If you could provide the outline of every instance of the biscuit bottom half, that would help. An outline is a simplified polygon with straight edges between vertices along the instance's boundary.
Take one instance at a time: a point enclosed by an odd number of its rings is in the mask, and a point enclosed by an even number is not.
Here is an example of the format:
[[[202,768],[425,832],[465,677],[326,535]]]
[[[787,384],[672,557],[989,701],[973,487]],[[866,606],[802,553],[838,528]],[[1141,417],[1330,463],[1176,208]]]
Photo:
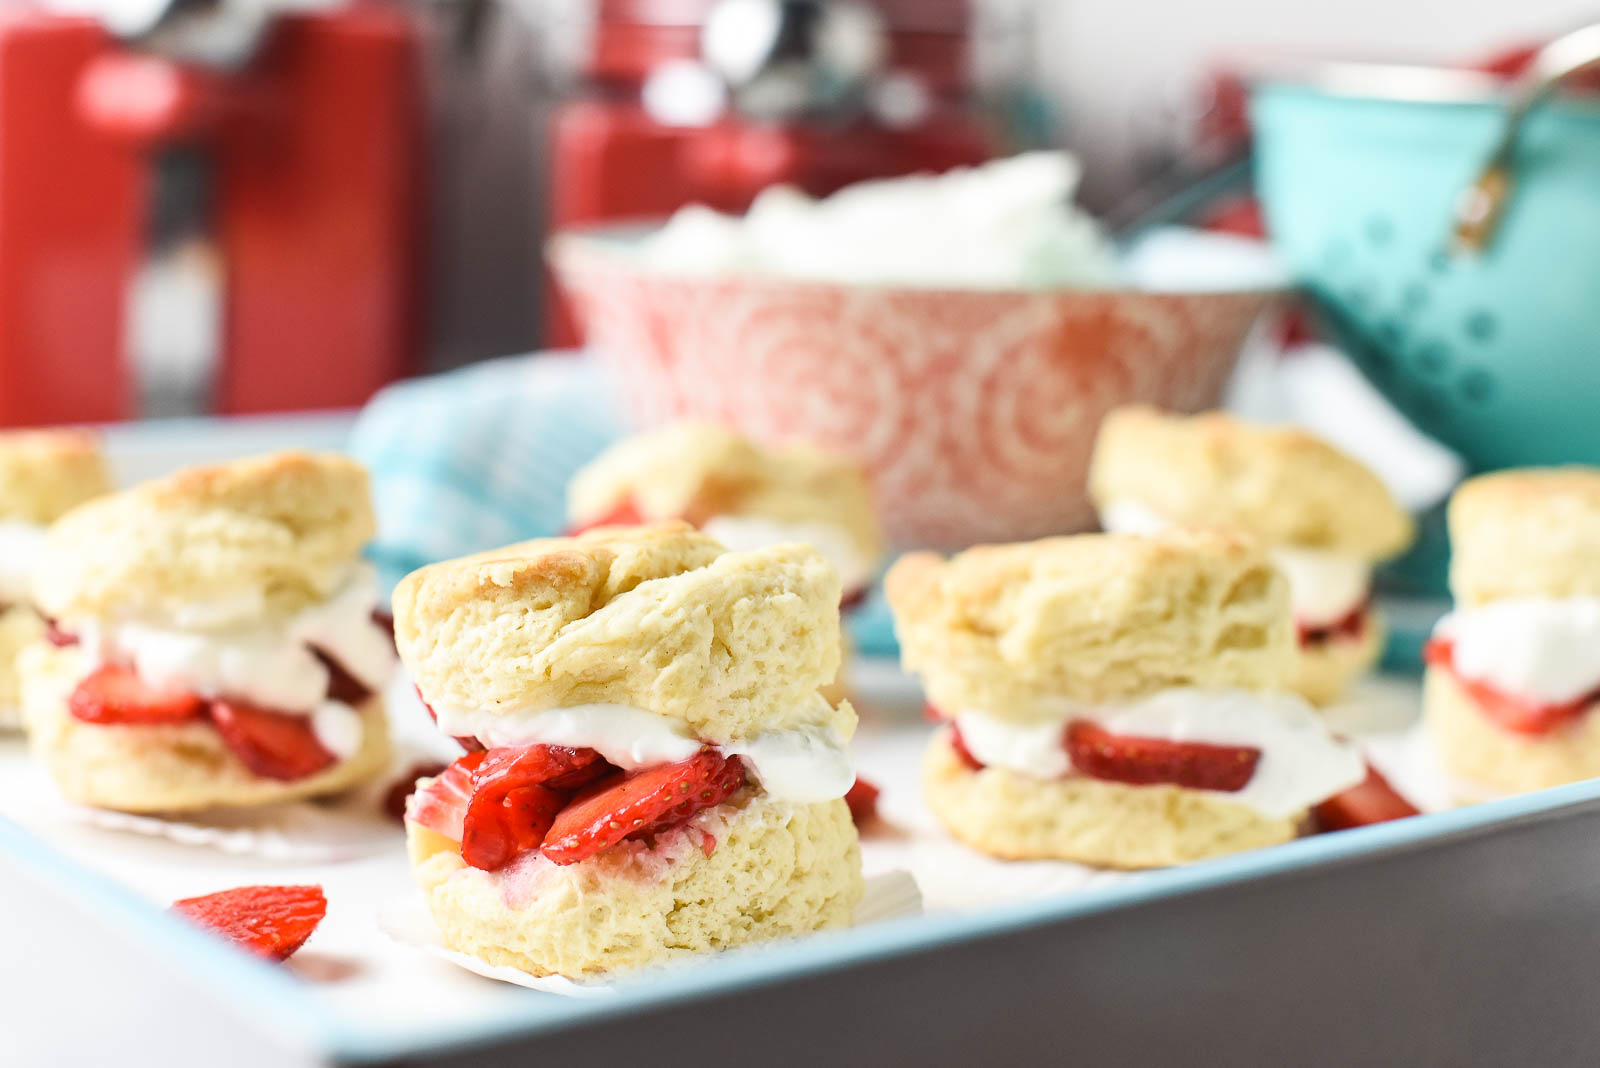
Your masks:
[[[169,725],[97,725],[79,721],[68,712],[68,699],[83,671],[78,650],[37,644],[24,651],[22,713],[31,751],[67,799],[84,805],[137,813],[181,813],[221,807],[247,807],[338,793],[381,773],[390,760],[391,751],[383,699],[377,695],[355,707],[362,720],[362,746],[354,755],[315,775],[287,782],[254,774],[226,746],[217,730],[207,721]]]
[[[0,608],[0,729],[14,729],[20,726],[21,693],[16,659],[21,650],[35,641],[46,631],[42,620],[32,608],[20,604]]]
[[[1287,687],[1317,705],[1326,705],[1337,701],[1355,680],[1369,671],[1380,657],[1384,645],[1385,629],[1381,613],[1369,611],[1359,637],[1353,640],[1336,639],[1299,647],[1296,651],[1287,682]]]
[[[1084,777],[1041,781],[998,766],[973,771],[952,748],[948,730],[939,731],[926,751],[923,766],[924,795],[930,808],[955,838],[976,849],[1004,859],[1062,859],[1105,868],[1136,869],[1169,866],[1285,842],[1295,837],[1304,814],[1280,819],[1267,818],[1248,806],[1206,792],[1165,785],[1135,786]]]
[[[696,953],[848,926],[864,891],[858,836],[844,800],[800,805],[746,793],[698,815],[682,828],[659,836],[652,845],[630,841],[575,864],[559,866],[532,852],[498,872],[483,871],[465,865],[456,842],[408,821],[407,831],[414,872],[445,945],[497,965],[507,965],[537,976],[592,977],[619,970],[669,962]]]
[[[1487,718],[1471,696],[1448,671],[1430,667],[1424,677],[1423,716],[1426,731],[1445,771],[1468,785],[1503,793],[1527,792],[1600,776],[1600,701],[1590,705],[1567,725],[1543,734],[1523,734],[1507,730]]]

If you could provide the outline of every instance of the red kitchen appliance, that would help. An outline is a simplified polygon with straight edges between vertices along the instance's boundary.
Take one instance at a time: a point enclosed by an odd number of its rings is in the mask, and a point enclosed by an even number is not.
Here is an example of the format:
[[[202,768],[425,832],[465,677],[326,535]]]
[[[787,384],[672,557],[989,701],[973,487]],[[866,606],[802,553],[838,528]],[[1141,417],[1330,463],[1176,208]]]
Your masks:
[[[1001,152],[1001,137],[975,102],[970,52],[974,18],[968,0],[890,0],[844,5],[747,0],[600,0],[578,87],[556,110],[551,151],[551,228],[666,215],[687,203],[701,203],[729,212],[743,212],[760,190],[785,182],[822,196],[856,181],[979,163]],[[869,15],[879,39],[873,69],[858,91],[831,99],[755,107],[733,86],[719,99],[702,95],[701,106],[674,108],[673,95],[696,97],[695,69],[708,76],[717,63],[708,26],[720,17],[748,39],[760,36],[762,19],[794,14],[817,18],[831,6],[853,7],[853,26]],[[554,301],[557,314],[549,317],[552,344],[574,344],[579,334],[567,311]],[[793,26],[773,32],[777,54],[792,44]],[[726,80],[727,63],[715,73]]]
[[[162,51],[158,36],[136,44],[115,35],[94,19],[14,7],[0,13],[0,425],[116,420],[136,415],[138,386],[127,348],[130,283],[144,256],[154,157],[176,144],[203,155],[210,175],[208,230],[221,264],[220,340],[211,377],[210,410],[231,413],[355,405],[416,366],[421,258],[423,91],[418,33],[406,13],[374,4],[358,3],[316,13],[284,13],[264,21],[247,57],[233,65],[211,65]]]

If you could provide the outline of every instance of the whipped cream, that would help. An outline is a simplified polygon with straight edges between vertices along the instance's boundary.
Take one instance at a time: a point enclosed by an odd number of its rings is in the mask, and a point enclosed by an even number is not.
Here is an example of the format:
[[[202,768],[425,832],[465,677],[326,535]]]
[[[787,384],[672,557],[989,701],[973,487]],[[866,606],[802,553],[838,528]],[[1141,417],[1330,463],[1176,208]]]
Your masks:
[[[1271,561],[1288,579],[1293,615],[1299,624],[1313,628],[1336,624],[1361,606],[1368,598],[1371,586],[1371,565],[1363,558],[1331,551],[1279,546],[1268,551]],[[1155,535],[1172,529],[1174,524],[1142,502],[1126,499],[1109,502],[1100,514],[1103,528],[1108,532],[1146,536]]]
[[[381,691],[393,671],[395,655],[387,632],[370,618],[378,597],[376,573],[369,565],[358,565],[345,583],[328,600],[310,606],[287,620],[216,631],[200,631],[157,626],[135,620],[107,623],[74,620],[73,627],[90,664],[126,663],[151,684],[195,693],[205,697],[234,697],[277,710],[311,716],[320,741],[335,755],[344,756],[360,745],[360,716],[347,706],[325,699],[331,673],[311,649],[314,645],[370,690]]]
[[[1532,698],[1552,704],[1564,704],[1600,691],[1600,597],[1518,598],[1501,600],[1450,613],[1435,626],[1435,636],[1453,642],[1452,670],[1463,679],[1485,683],[1506,694]]]
[[[45,548],[47,528],[42,525],[14,519],[0,521],[0,604],[28,603],[31,575]]]
[[[977,761],[1046,780],[1074,774],[1065,747],[1066,725],[1075,720],[1089,720],[1114,734],[1174,741],[1259,748],[1262,753],[1250,782],[1240,792],[1204,791],[1246,805],[1269,818],[1286,818],[1359,783],[1365,778],[1365,763],[1355,746],[1335,738],[1312,708],[1296,695],[1172,688],[1114,707],[1089,707],[1062,700],[1052,721],[1017,725],[971,710],[955,717],[964,743]]]
[[[787,522],[759,516],[720,515],[701,523],[700,530],[733,551],[750,551],[786,543],[806,543],[816,549],[840,574],[843,592],[847,595],[868,585],[874,577],[874,564],[858,548],[847,530],[836,524],[818,521],[806,522]]]
[[[728,755],[741,757],[758,783],[774,799],[813,804],[844,796],[854,781],[854,765],[847,743],[833,729],[817,724],[766,732],[742,741],[718,741],[695,736],[683,722],[632,705],[597,703],[526,712],[465,711],[434,705],[439,727],[447,734],[474,737],[488,747],[542,744],[594,749],[609,762],[628,770],[687,760],[709,743]]]

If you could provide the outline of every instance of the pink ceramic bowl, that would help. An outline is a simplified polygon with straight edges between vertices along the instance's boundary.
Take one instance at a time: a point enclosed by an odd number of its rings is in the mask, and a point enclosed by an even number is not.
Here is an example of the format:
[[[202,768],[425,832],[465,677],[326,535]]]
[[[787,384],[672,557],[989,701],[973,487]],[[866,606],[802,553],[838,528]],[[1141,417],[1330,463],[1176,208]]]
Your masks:
[[[1216,405],[1248,330],[1275,294],[1269,291],[1170,293],[1138,291],[954,291],[830,284],[754,277],[679,277],[648,268],[628,254],[622,231],[562,234],[551,245],[551,261],[595,348],[619,369],[626,403],[641,426],[691,415],[725,421],[763,440],[803,438],[856,456],[873,475],[887,529],[898,546],[952,549],[983,542],[1014,541],[1084,529],[1095,522],[1084,481],[1094,437],[1104,413],[1138,401],[1184,412]]]

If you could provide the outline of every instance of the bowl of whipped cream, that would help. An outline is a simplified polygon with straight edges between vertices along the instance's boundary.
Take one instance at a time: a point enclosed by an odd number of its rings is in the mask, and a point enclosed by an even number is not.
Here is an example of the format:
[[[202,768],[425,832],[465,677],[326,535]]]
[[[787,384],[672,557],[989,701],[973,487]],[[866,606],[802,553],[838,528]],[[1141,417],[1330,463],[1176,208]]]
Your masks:
[[[563,232],[551,241],[551,262],[597,353],[614,366],[630,415],[642,426],[690,416],[720,420],[766,441],[802,439],[855,456],[872,475],[890,538],[903,547],[949,548],[1074,531],[1095,523],[1084,485],[1090,452],[1101,417],[1114,407],[1138,401],[1184,412],[1216,406],[1250,327],[1288,284],[1278,264],[1254,242],[1187,231],[1155,231],[1130,248],[1119,247],[1072,201],[1081,171],[1073,156],[1041,151],[951,173],[861,183],[819,200],[786,186],[766,190],[742,218],[689,206],[662,224]]]

